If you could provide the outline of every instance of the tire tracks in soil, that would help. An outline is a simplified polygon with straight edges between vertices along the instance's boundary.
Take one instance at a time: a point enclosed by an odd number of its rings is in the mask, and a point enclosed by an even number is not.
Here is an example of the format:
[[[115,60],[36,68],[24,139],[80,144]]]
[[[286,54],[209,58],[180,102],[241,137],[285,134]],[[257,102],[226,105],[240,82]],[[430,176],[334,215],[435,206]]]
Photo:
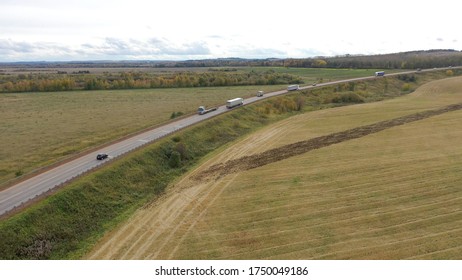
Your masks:
[[[237,176],[237,173],[236,175],[224,184],[224,186],[219,190],[217,194],[212,197],[211,200],[207,201],[201,209],[200,213],[197,215],[191,220],[188,222],[190,223],[187,229],[181,236],[177,242],[176,245],[170,252],[167,259],[174,259],[174,255],[178,250],[180,246],[191,231],[195,226],[203,217],[207,212],[210,206],[214,204],[215,202],[234,180]]]

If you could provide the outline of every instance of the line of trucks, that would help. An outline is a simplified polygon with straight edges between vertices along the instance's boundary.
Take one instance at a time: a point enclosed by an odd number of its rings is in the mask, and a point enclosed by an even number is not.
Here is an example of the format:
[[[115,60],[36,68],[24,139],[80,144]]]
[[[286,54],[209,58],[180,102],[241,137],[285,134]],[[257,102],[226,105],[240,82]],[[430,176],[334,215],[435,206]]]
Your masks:
[[[230,109],[237,106],[243,105],[244,99],[242,98],[233,98],[235,99],[227,100],[226,105],[227,108]],[[197,111],[199,115],[203,115],[213,111],[215,111],[218,109],[217,107],[207,108],[204,106],[199,106],[198,110]]]
[[[244,104],[244,99],[242,98],[235,98],[233,99],[227,100],[226,105],[227,108],[230,109]],[[213,111],[216,111],[218,109],[217,107],[207,108],[204,106],[199,106],[197,112],[199,115],[203,115]],[[299,89],[299,85],[290,85],[287,87],[287,91],[292,91],[297,90]],[[265,94],[264,93],[263,91],[258,91],[256,95],[257,97],[261,97]]]

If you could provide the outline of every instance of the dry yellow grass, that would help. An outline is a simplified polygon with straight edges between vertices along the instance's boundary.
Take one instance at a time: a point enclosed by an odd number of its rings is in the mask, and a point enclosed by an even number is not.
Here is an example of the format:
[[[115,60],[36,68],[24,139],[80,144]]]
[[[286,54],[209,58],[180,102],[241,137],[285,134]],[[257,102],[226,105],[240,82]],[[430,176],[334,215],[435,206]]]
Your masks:
[[[169,189],[163,198],[137,212],[131,219],[109,234],[85,257],[101,259],[462,259],[462,149],[459,142],[462,137],[462,112],[458,110],[384,130],[380,132],[326,147],[246,171],[198,183],[191,178],[215,164],[320,136],[462,102],[462,78],[452,78],[426,84],[414,93],[405,97],[383,102],[330,109],[297,116],[267,127],[211,157]]]

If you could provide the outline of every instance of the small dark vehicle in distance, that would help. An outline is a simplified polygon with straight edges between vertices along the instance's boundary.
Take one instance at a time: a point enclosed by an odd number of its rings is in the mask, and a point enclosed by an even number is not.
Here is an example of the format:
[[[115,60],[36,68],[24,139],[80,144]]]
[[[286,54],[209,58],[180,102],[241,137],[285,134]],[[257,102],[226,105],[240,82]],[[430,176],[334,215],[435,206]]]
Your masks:
[[[96,158],[98,160],[103,160],[109,157],[108,156],[108,155],[104,153],[100,154],[98,154]]]

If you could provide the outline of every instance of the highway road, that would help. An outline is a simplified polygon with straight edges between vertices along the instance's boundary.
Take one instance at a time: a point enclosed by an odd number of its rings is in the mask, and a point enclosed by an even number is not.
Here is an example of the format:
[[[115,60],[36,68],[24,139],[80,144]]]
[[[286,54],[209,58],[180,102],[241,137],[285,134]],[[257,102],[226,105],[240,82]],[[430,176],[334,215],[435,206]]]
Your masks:
[[[0,216],[22,206],[29,201],[40,196],[45,193],[64,184],[69,181],[93,169],[144,145],[151,143],[161,138],[184,128],[232,110],[240,108],[227,109],[224,105],[217,108],[217,110],[203,115],[195,115],[180,119],[151,130],[136,135],[98,150],[93,153],[87,154],[23,181],[0,192]],[[244,106],[264,99],[288,93],[287,89],[275,92],[267,93],[262,97],[252,97],[244,100]],[[362,80],[378,78],[374,76],[350,79],[319,84],[315,86],[310,86],[300,87],[301,90],[310,88]],[[109,159],[100,161],[95,158],[98,153],[105,153],[109,155]],[[409,71],[392,74],[387,74],[387,76],[407,73],[415,73],[415,71]],[[436,69],[422,70],[423,71],[431,71]]]

